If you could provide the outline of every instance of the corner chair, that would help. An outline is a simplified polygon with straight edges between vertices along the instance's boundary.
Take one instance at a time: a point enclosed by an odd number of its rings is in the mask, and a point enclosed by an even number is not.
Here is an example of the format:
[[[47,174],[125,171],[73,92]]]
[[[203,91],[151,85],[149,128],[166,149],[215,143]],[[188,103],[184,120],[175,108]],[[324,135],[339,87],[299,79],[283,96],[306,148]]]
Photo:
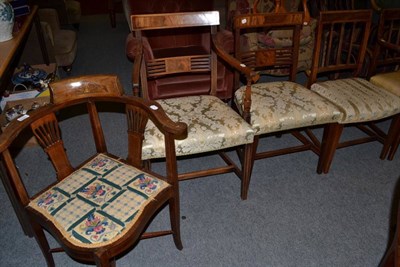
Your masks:
[[[0,153],[2,165],[2,180],[26,235],[35,238],[43,254],[48,266],[55,266],[52,253],[64,251],[72,258],[80,262],[90,262],[102,267],[116,266],[116,259],[132,249],[140,239],[172,234],[176,247],[182,249],[180,234],[179,191],[177,177],[174,138],[185,138],[187,131],[186,125],[172,122],[166,115],[158,103],[134,97],[122,96],[122,89],[117,77],[113,75],[91,75],[62,80],[50,84],[53,103],[39,108],[13,121],[0,136]],[[38,143],[49,158],[51,165],[43,162],[43,168],[54,168],[53,177],[47,177],[46,172],[36,176],[37,182],[34,189],[25,187],[23,178],[15,162],[16,150],[13,143],[24,140],[26,134],[35,136]],[[162,176],[143,169],[141,154],[144,131],[147,121],[151,121],[165,135],[166,163],[166,174]],[[129,148],[127,156],[120,156],[109,153],[103,129],[108,126],[100,118],[104,107],[116,107],[126,116]],[[65,132],[58,121],[65,120],[65,113],[69,119],[74,114],[86,114],[88,123],[80,123],[78,131],[87,126],[92,133],[95,146],[94,154],[80,162],[79,152],[65,149]],[[163,231],[144,233],[148,224],[164,205],[169,205],[171,229]],[[44,230],[50,233],[61,247],[57,248],[50,248]],[[39,153],[28,154],[37,157]]]

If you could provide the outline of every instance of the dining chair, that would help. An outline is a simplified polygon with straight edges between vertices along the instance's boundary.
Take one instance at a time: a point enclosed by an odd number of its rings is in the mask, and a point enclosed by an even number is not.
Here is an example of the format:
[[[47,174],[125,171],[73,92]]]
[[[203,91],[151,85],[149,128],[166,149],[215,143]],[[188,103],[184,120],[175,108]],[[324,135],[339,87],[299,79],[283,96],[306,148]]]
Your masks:
[[[64,251],[76,261],[94,263],[98,266],[115,266],[116,259],[131,250],[140,239],[172,234],[176,247],[182,249],[180,234],[179,197],[179,186],[177,180],[174,138],[184,138],[187,133],[186,124],[172,122],[165,114],[162,108],[158,103],[134,97],[122,96],[122,88],[117,77],[113,75],[92,75],[72,78],[55,82],[50,85],[55,103],[41,107],[13,121],[0,136],[0,151],[2,166],[2,180],[20,221],[26,234],[36,239],[48,266],[55,266],[52,253]],[[12,144],[19,140],[26,130],[35,137],[54,167],[53,178],[42,175],[34,175],[37,180],[35,187],[42,185],[41,189],[35,190],[25,187],[23,173],[15,162],[15,150]],[[141,150],[145,126],[148,121],[152,121],[165,136],[166,158],[166,174],[162,176],[144,170],[141,158]],[[110,141],[102,131],[106,123],[101,123],[102,106],[122,108],[126,116],[129,148],[126,158],[108,152],[106,140]],[[96,152],[80,163],[72,164],[81,154],[66,149],[64,141],[66,132],[80,133],[86,126],[92,133]],[[169,206],[171,230],[143,233],[161,207]],[[74,114],[76,110],[83,117],[82,107],[86,107],[87,120],[82,119],[76,125],[74,131],[62,131],[59,123],[61,114]],[[44,229],[59,243],[60,248],[50,248]],[[80,140],[82,145],[93,140]],[[38,156],[33,152],[32,157]]]
[[[369,34],[371,27],[372,10],[358,10],[356,11],[328,11],[320,12],[316,37],[316,44],[313,57],[313,62],[308,81],[308,85],[313,92],[317,93],[338,106],[344,115],[338,123],[333,125],[326,133],[326,145],[321,157],[323,172],[328,172],[336,149],[373,141],[383,142],[383,152],[391,146],[391,138],[400,126],[399,114],[400,110],[400,97],[388,91],[376,86],[360,76],[361,71],[366,53]],[[355,126],[367,135],[361,137],[341,138],[344,126]],[[376,126],[374,122],[376,122],[392,118],[394,122],[386,133]]]
[[[185,180],[200,177],[233,172],[238,175],[241,180],[241,198],[246,200],[252,168],[251,160],[254,131],[246,121],[217,96],[217,57],[211,46],[211,35],[216,34],[219,23],[219,11],[202,11],[200,12],[189,12],[135,15],[131,15],[131,24],[135,37],[139,40],[133,70],[134,83],[143,94],[143,98],[148,98],[151,89],[148,85],[148,81],[176,74],[204,73],[210,76],[206,84],[209,88],[206,93],[200,93],[187,86],[187,96],[175,97],[156,100],[163,108],[172,120],[186,123],[188,127],[188,138],[176,141],[176,153],[179,158],[186,158],[190,156],[200,156],[200,163],[202,156],[216,153],[220,155],[224,162],[222,166],[207,166],[203,169],[196,169],[186,172],[178,173],[178,180]],[[194,48],[189,46],[181,49],[170,49],[157,56],[151,57],[144,56],[145,52],[142,45],[144,41],[144,32],[165,30],[169,32],[174,31],[178,34],[184,28],[186,32],[200,29],[208,36],[204,40],[204,46]],[[143,159],[152,160],[165,157],[165,150],[161,145],[163,141],[162,136],[151,125],[146,128],[143,150]],[[235,148],[237,149],[241,166],[226,152]]]
[[[379,87],[389,91],[400,97],[400,72],[399,68],[400,62],[400,8],[394,9],[383,9],[380,14],[378,29],[378,38],[372,53],[372,58],[369,70],[369,81]],[[389,137],[394,141],[389,141],[392,145],[385,150],[382,151],[381,157],[382,159],[387,158],[392,161],[400,143],[400,122],[395,120],[400,120],[400,116],[398,116],[392,121],[393,127],[397,127],[398,131],[393,137]]]
[[[236,90],[234,100],[236,108],[246,121],[250,123],[255,130],[255,136],[253,146],[254,160],[303,151],[310,150],[319,155],[321,143],[309,128],[314,127],[329,127],[337,122],[342,114],[338,108],[327,100],[300,84],[296,82],[296,77],[299,48],[300,32],[306,16],[301,12],[283,12],[239,15],[234,18],[235,53],[232,58],[223,49],[219,49],[218,41],[215,37],[214,42],[219,55],[235,68],[242,77],[243,85],[236,79]],[[275,135],[281,135],[289,132],[300,141],[296,145],[273,150],[269,148],[267,151],[257,148],[260,138]],[[273,69],[290,68],[288,80],[278,81],[269,81],[259,73],[267,69]],[[243,46],[243,40],[248,32],[263,33],[257,37],[263,39],[254,43],[253,47]],[[288,38],[281,39],[279,43],[271,42],[270,32],[285,31]],[[317,168],[318,173],[321,168]]]

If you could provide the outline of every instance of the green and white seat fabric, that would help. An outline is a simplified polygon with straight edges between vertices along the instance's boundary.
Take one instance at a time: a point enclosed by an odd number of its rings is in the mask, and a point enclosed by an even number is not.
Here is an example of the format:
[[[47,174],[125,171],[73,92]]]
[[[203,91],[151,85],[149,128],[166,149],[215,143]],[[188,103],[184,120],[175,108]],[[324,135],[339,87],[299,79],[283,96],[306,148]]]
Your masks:
[[[287,81],[258,83],[251,86],[251,124],[255,130],[257,135],[299,128],[336,122],[342,117],[342,112],[334,105],[329,101],[299,84]],[[243,98],[246,86],[243,86],[235,92],[235,102],[241,112],[243,112],[244,105]]]
[[[346,79],[333,80],[316,83],[311,86],[311,90],[324,97],[339,107],[343,111],[343,115],[339,123],[347,124],[348,123],[372,121],[382,119],[398,113],[400,112],[400,97],[371,83],[364,79],[358,78],[350,78]]]
[[[34,209],[51,222],[67,237],[69,242],[77,246],[93,248],[103,246],[120,238],[133,226],[143,209],[170,185],[164,181],[156,178],[142,171],[103,154],[99,154],[86,164],[32,200],[29,205],[29,209]]]
[[[163,108],[170,119],[176,122],[183,122],[187,124],[188,128],[188,137],[183,140],[175,140],[176,156],[189,155],[220,150],[245,144],[252,143],[254,138],[254,131],[248,123],[225,103],[217,97],[208,95],[191,96],[168,99],[156,100]],[[143,144],[142,157],[144,159],[160,158],[165,157],[165,152],[164,137],[152,123],[148,123],[145,133],[145,139]]]

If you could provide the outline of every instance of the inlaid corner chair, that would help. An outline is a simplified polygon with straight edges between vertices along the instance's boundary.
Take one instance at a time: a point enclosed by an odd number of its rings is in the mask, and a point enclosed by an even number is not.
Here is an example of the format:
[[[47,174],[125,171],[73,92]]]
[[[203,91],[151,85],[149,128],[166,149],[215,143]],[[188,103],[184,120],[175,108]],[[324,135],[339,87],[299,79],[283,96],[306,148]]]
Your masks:
[[[54,103],[31,112],[25,120],[15,120],[7,127],[0,137],[0,150],[3,169],[3,182],[26,234],[35,237],[49,266],[55,265],[52,253],[64,251],[71,257],[80,262],[91,262],[99,266],[115,266],[116,259],[131,250],[139,239],[172,234],[177,248],[182,249],[180,234],[179,198],[174,143],[174,138],[184,138],[187,133],[186,124],[172,122],[165,114],[160,105],[155,102],[133,97],[121,96],[122,88],[116,76],[109,75],[92,75],[58,81],[50,85],[54,95]],[[54,168],[54,177],[38,177],[35,186],[50,182],[38,192],[29,194],[14,159],[13,144],[26,129],[35,136],[49,158]],[[73,167],[69,159],[77,156],[77,152],[69,153],[65,150],[57,115],[78,108],[86,106],[89,124],[88,129],[92,131],[96,152],[77,167]],[[117,106],[126,112],[129,151],[126,158],[121,158],[108,152],[103,129],[106,123],[101,124],[101,111],[103,106]],[[152,121],[165,136],[167,174],[163,177],[143,170],[141,156],[143,134],[147,121]],[[154,216],[165,204],[169,205],[172,230],[149,233],[142,233]],[[62,248],[50,248],[45,235],[44,230],[50,233]],[[79,123],[79,128],[74,133],[84,128],[84,123]]]
[[[202,12],[189,12],[135,15],[131,15],[131,25],[136,38],[141,41],[137,45],[143,44],[143,31],[162,30],[172,30],[185,28],[189,29],[202,27],[208,35],[207,42],[204,46],[209,48],[192,50],[193,54],[181,53],[181,50],[171,49],[170,53],[166,53],[159,57],[153,59],[143,56],[142,48],[138,47],[133,70],[134,83],[138,86],[145,99],[149,94],[148,80],[154,79],[161,76],[166,77],[171,74],[184,73],[204,73],[210,75],[208,94],[192,95],[191,88],[187,87],[188,96],[169,98],[156,100],[164,109],[169,117],[174,121],[185,122],[188,126],[188,137],[183,140],[176,141],[176,150],[177,156],[202,156],[212,153],[218,153],[224,161],[223,166],[211,167],[207,165],[207,169],[198,169],[184,173],[178,173],[179,180],[183,180],[212,175],[235,172],[241,180],[241,198],[246,200],[252,168],[251,152],[254,134],[253,130],[249,124],[227,104],[217,97],[217,57],[211,46],[211,35],[216,35],[219,22],[219,11],[206,11]],[[160,134],[150,126],[146,129],[143,151],[143,159],[149,160],[163,158],[165,154]],[[238,147],[241,169],[236,162],[224,151]]]
[[[400,64],[400,8],[394,9],[383,9],[380,14],[378,29],[378,37],[374,49],[369,72],[370,82],[381,88],[385,89],[400,97],[400,72],[399,68]],[[381,158],[384,159],[387,155],[388,160],[392,160],[399,146],[400,142],[400,116],[398,116],[391,122],[397,126],[398,132],[393,134],[391,143],[391,147],[384,151],[382,151]]]
[[[362,69],[371,25],[372,10],[358,10],[344,11],[328,11],[320,12],[316,34],[316,45],[314,51],[312,67],[309,77],[308,84],[312,91],[321,95],[336,105],[343,111],[343,115],[337,124],[333,124],[326,133],[326,146],[320,157],[323,167],[323,172],[328,172],[336,149],[372,141],[379,141],[383,143],[383,152],[391,146],[391,138],[399,127],[400,97],[371,83],[365,79],[359,77]],[[355,126],[367,136],[351,136],[340,140],[344,126]],[[392,124],[386,134],[373,123],[392,118],[396,123]]]
[[[235,57],[231,57],[223,49],[219,49],[218,39],[214,39],[218,54],[238,70],[245,78],[245,85],[241,86],[236,78],[236,89],[234,101],[239,112],[252,126],[256,130],[253,146],[254,160],[285,154],[309,150],[319,154],[321,143],[317,137],[313,135],[309,127],[320,127],[336,123],[341,115],[341,111],[327,100],[296,82],[296,77],[299,48],[300,33],[306,14],[299,12],[285,12],[240,15],[236,16],[233,23],[235,40]],[[279,46],[274,45],[268,46],[258,46],[257,49],[249,50],[241,46],[241,35],[252,31],[256,32],[260,30],[264,31],[287,31],[293,35]],[[275,150],[257,151],[259,140],[262,136],[280,135],[289,132],[300,141],[296,145]],[[259,80],[259,70],[285,68],[290,68],[289,81],[277,81],[271,82]]]

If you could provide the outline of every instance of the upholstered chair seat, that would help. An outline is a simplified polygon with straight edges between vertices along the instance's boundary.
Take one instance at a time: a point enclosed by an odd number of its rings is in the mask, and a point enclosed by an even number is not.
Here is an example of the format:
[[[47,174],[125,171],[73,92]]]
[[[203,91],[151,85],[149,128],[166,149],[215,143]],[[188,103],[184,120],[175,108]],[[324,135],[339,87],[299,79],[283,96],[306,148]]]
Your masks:
[[[242,117],[216,96],[206,95],[201,95],[158,100],[157,101],[163,108],[168,116],[175,122],[183,122],[187,124],[189,130],[187,139],[181,140],[175,140],[176,156],[181,156],[214,151],[246,144],[253,143],[254,131],[249,124],[242,119]],[[145,139],[143,144],[142,159],[165,158],[164,138],[162,134],[155,128],[154,124],[150,123],[146,126]]]
[[[400,71],[394,71],[396,72],[391,72],[378,74],[370,78],[370,82],[377,86],[385,89],[399,96],[400,96]]]
[[[28,208],[37,212],[45,219],[52,222],[68,241],[76,246],[93,248],[107,245],[122,237],[135,223],[144,208],[161,194],[170,186],[168,183],[120,161],[109,157],[104,154],[98,154],[93,159],[35,198],[29,203]]]
[[[250,111],[251,117],[251,125],[256,131],[256,135],[299,128],[336,122],[341,119],[343,114],[338,108],[327,100],[299,84],[288,81],[280,81],[282,82],[259,83],[251,86],[251,95],[252,103]],[[241,113],[243,113],[244,104],[243,103],[243,95],[247,86],[243,86],[236,91],[235,96],[235,101]]]
[[[341,108],[344,114],[340,122],[341,123],[347,123],[373,121],[385,118],[400,112],[400,97],[372,84],[364,79],[358,78],[347,78],[349,79],[332,80],[323,82],[315,83],[311,86],[311,90],[319,94]]]

